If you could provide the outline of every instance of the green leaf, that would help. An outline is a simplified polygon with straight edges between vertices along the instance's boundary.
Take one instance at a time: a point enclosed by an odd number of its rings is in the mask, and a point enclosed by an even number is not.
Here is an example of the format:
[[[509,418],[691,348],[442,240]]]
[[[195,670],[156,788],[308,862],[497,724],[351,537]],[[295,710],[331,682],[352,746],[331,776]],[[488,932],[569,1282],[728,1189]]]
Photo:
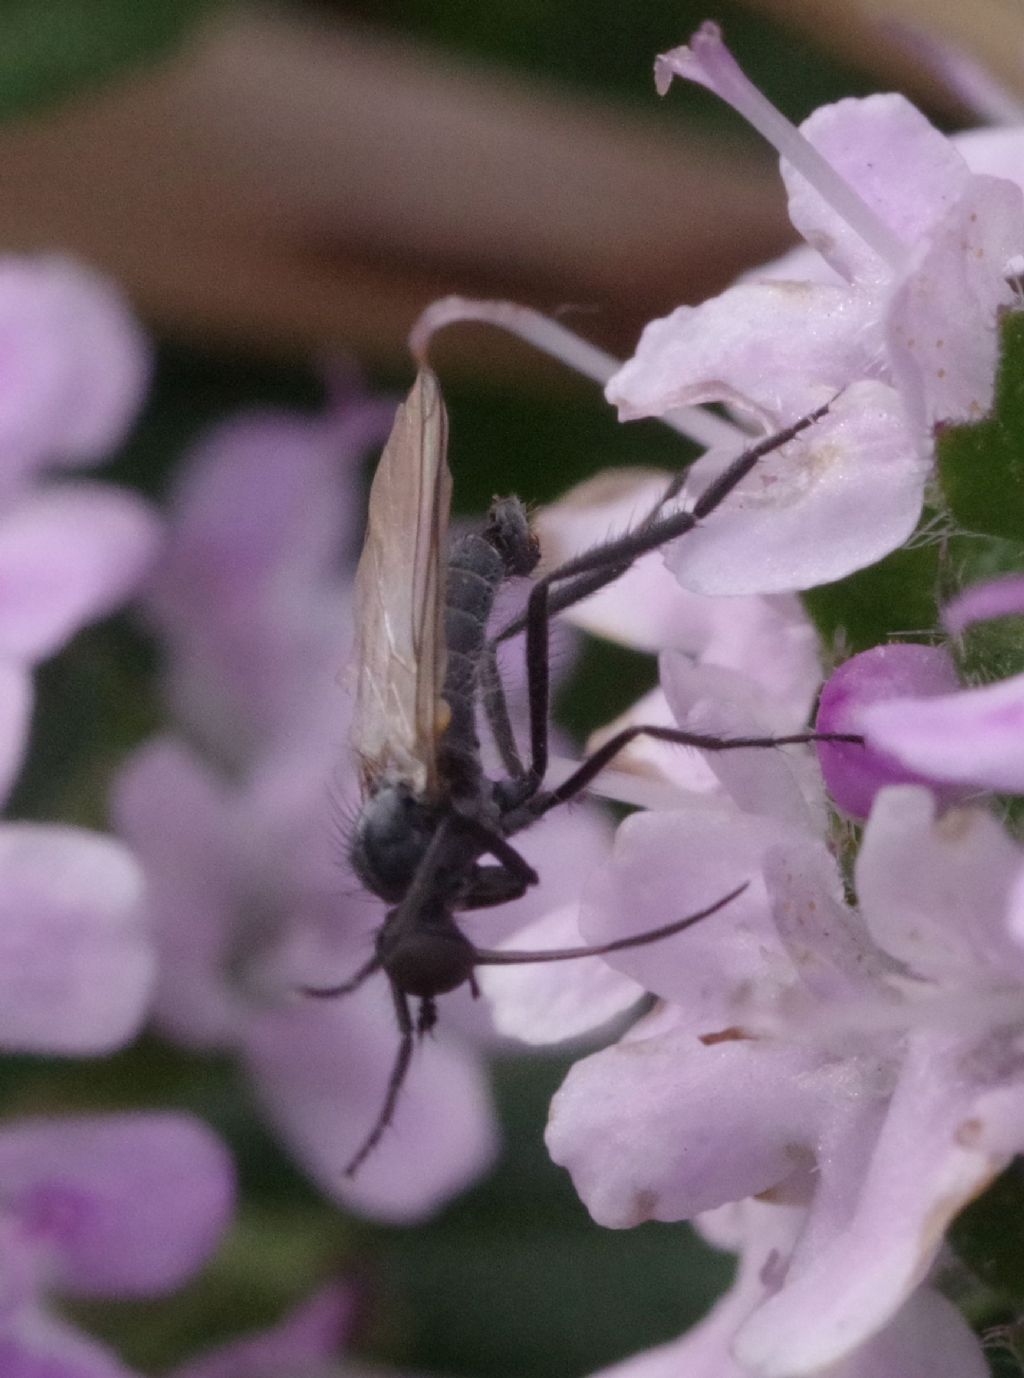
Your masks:
[[[949,427],[939,435],[937,447],[939,477],[948,503],[957,523],[966,529],[1019,541],[1024,531],[1024,312],[1007,315],[1002,324],[1002,351],[997,377],[993,414],[980,422]]]
[[[1024,1161],[1017,1158],[984,1193],[961,1213],[949,1231],[949,1240],[954,1250],[986,1284],[1017,1309],[1024,1303]]]
[[[80,89],[97,83],[124,69],[156,58],[180,41],[201,16],[210,11],[218,0],[161,0],[157,3],[140,3],[136,0],[4,0],[0,7],[0,117],[7,117],[68,96]]]
[[[850,655],[892,638],[935,627],[937,620],[938,551],[936,546],[918,545],[895,551],[875,565],[859,571],[843,580],[807,591],[803,596],[805,604],[826,645]]]

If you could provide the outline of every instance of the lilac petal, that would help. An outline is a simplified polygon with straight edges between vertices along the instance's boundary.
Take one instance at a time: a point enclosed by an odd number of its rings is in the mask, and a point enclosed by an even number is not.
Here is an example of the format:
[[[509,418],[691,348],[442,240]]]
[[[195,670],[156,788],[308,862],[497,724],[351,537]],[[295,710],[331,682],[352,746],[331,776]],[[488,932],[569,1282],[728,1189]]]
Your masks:
[[[889,1324],[830,1372],[833,1378],[985,1378],[990,1372],[981,1343],[957,1306],[930,1287],[922,1287],[913,1294]]]
[[[848,388],[833,404],[828,415],[788,445],[761,460],[751,475],[705,523],[673,544],[666,553],[666,562],[686,588],[706,594],[770,593],[804,589],[835,580],[872,563],[899,546],[912,532],[919,518],[929,466],[907,421],[898,393],[883,384],[863,381]]]
[[[680,1338],[604,1369],[594,1378],[694,1378],[750,1378],[750,1370],[738,1365],[732,1354],[732,1342],[737,1329],[764,1294],[767,1280],[780,1259],[788,1256],[803,1213],[792,1208],[748,1199],[733,1207],[745,1229],[736,1280],[705,1317]]]
[[[958,636],[975,623],[1007,616],[1024,614],[1024,575],[1012,574],[968,587],[950,601],[943,610],[943,624],[951,635]]]
[[[663,415],[677,407],[710,401],[727,401],[753,415],[768,433],[816,409],[850,383],[864,376],[881,347],[876,308],[864,294],[842,287],[801,282],[772,281],[740,284],[696,307],[680,306],[669,316],[646,325],[635,354],[609,382],[605,394],[624,420]]]
[[[978,1090],[963,1075],[970,1047],[931,1036],[911,1037],[901,1077],[854,1206],[835,1217],[831,1239],[819,1233],[812,1246],[798,1245],[783,1288],[753,1314],[737,1336],[736,1357],[767,1378],[789,1378],[817,1373],[847,1357],[888,1323],[926,1275],[942,1242],[947,1223],[1006,1165],[969,1145],[962,1128],[971,1118]],[[848,1181],[846,1192],[848,1200],[855,1183]]]
[[[722,41],[721,32],[716,24],[706,22],[693,36],[689,45],[659,57],[655,66],[655,81],[660,94],[664,94],[675,74],[705,84],[744,116],[780,153],[784,167],[787,160],[814,188],[849,233],[854,233],[885,263],[898,265],[902,255],[901,242],[856,189],[809,140],[786,119],[748,79]]]
[[[15,1051],[93,1054],[114,1050],[133,1036],[145,1014],[154,971],[154,952],[142,915],[143,876],[131,853],[114,840],[74,828],[13,822],[0,827],[0,1044]]]
[[[156,738],[132,755],[115,782],[111,807],[118,830],[134,849],[145,867],[147,880],[147,912],[160,958],[154,1004],[157,1021],[171,1036],[189,1046],[214,1047],[232,1044],[241,1014],[240,1001],[229,987],[227,974],[239,913],[245,904],[247,891],[237,832],[238,825],[226,787],[191,749],[171,738]]]
[[[880,987],[886,964],[858,913],[842,902],[842,880],[834,860],[822,845],[808,842],[775,848],[765,858],[764,873],[777,930],[803,986],[821,1002],[873,991]]]
[[[693,665],[686,657],[671,653],[660,658],[661,678],[667,700],[681,729],[723,740],[772,736],[774,726],[764,709],[764,700],[756,684],[734,671],[711,665]],[[807,830],[822,830],[825,822],[822,809],[812,810],[800,786],[801,754],[806,765],[807,747],[795,746],[788,748],[755,747],[704,752],[706,762],[727,793],[745,813],[760,815]]]
[[[916,264],[896,291],[887,308],[889,356],[899,387],[917,424],[929,429],[938,421],[977,421],[991,411],[999,351],[998,312],[1014,302],[1014,289],[1007,283],[1006,265],[1024,244],[1024,197],[1019,186],[1002,179],[975,176],[967,190],[932,229]]]
[[[666,569],[659,552],[641,558],[625,575],[564,614],[565,619],[596,634],[645,651],[680,650],[714,664],[735,668],[762,684],[778,704],[778,720],[795,724],[805,724],[821,676],[816,635],[798,600],[790,595],[737,597],[726,601],[700,597],[684,590]],[[541,511],[535,524],[548,563],[561,562],[634,525],[663,494],[669,475],[621,469],[581,484],[555,504]]]
[[[20,770],[28,744],[28,736],[33,704],[33,688],[31,674],[21,662],[7,662],[0,659],[0,799],[6,799]]]
[[[259,1096],[297,1160],[323,1190],[359,1213],[397,1223],[426,1217],[488,1167],[496,1150],[495,1130],[485,1080],[476,1060],[443,1039],[424,1040],[417,1049],[391,1128],[354,1177],[346,1177],[343,1169],[376,1122],[399,1043],[392,1003],[380,978],[357,993],[332,1002],[298,1001],[293,1008],[268,1013],[254,1020],[247,1037],[247,1056]]]
[[[1015,973],[1018,981],[1024,972],[1024,954],[1007,929],[1007,903],[1024,864],[1024,852],[986,810],[964,808],[936,820],[936,806],[928,790],[906,785],[881,792],[866,828],[856,868],[856,885],[866,923],[876,942],[917,974],[957,989],[997,984]]]
[[[501,1033],[530,1044],[545,1044],[575,1038],[598,1027],[635,1004],[644,994],[642,987],[612,968],[598,956],[567,963],[544,963],[477,968],[477,979],[482,993],[491,1005],[497,1029]],[[579,904],[573,903],[548,914],[519,931],[500,945],[503,950],[515,951],[583,946],[578,923]]]
[[[860,714],[862,729],[872,746],[897,758],[909,770],[937,780],[1014,793],[1024,792],[1024,676],[1018,675],[990,685],[927,699],[898,699],[865,708]]]
[[[818,1112],[817,1055],[813,1050],[736,1038],[710,1044],[679,1030],[647,1039],[638,1035],[574,1064],[553,1101],[546,1139],[553,1161],[568,1169],[581,1198],[598,1224],[623,1229],[650,1220],[682,1220],[731,1200],[767,1191],[788,1179],[802,1164],[801,1141],[810,1142]]]
[[[34,1307],[21,1310],[0,1326],[0,1372],[7,1378],[139,1378],[133,1370],[129,1370],[105,1347],[55,1317]]]
[[[50,460],[89,464],[108,455],[120,442],[139,409],[149,379],[150,359],[145,339],[111,283],[91,270],[59,257],[7,258],[0,262],[0,355],[4,384],[0,392],[0,454],[15,473]]]
[[[0,516],[0,654],[32,660],[48,657],[86,623],[111,612],[135,592],[155,557],[161,526],[149,505],[135,495],[107,486],[71,483],[31,491]]]
[[[206,1261],[227,1226],[233,1207],[233,1175],[230,1160],[221,1142],[203,1123],[191,1117],[173,1113],[141,1113],[104,1116],[24,1120],[6,1126],[0,1134],[0,1175],[9,1209],[19,1220],[24,1236],[48,1252],[54,1286],[77,1295],[131,1297],[162,1293],[179,1287]]]
[[[972,129],[960,131],[953,136],[953,141],[970,168],[975,173],[1004,178],[1015,182],[1024,189],[1024,160],[1021,155],[1021,137],[1019,128],[1003,128],[980,127]]]
[[[642,784],[649,780],[668,782],[686,794],[720,792],[719,783],[704,754],[648,737],[638,737],[615,757],[612,768],[616,775],[616,788],[604,789],[605,773],[599,776],[594,788],[610,798],[632,801],[618,789],[621,774],[639,778]],[[592,733],[587,742],[587,753],[592,752],[625,728],[641,725],[677,728],[680,724],[668,704],[664,691],[659,687],[646,694],[616,719]],[[683,794],[674,794],[664,807],[673,807],[686,800]],[[660,807],[658,802],[648,804],[646,800],[632,800],[648,807]]]
[[[919,243],[928,233],[935,219],[965,190],[971,175],[956,147],[901,95],[886,94],[845,100],[817,109],[801,126],[801,132],[906,247]],[[826,201],[784,158],[780,169],[789,194],[790,217],[797,230],[847,282],[876,283],[887,279],[892,269],[852,226],[847,218]]]
[[[277,1378],[319,1368],[337,1356],[350,1328],[353,1299],[350,1289],[339,1285],[331,1285],[322,1289],[267,1330],[225,1343],[199,1358],[174,1370],[168,1378]]]
[[[705,1034],[742,1021],[754,990],[763,1003],[775,979],[788,984],[793,974],[774,933],[761,871],[762,859],[770,847],[804,835],[771,819],[745,815],[724,803],[707,798],[686,809],[630,815],[618,829],[611,862],[597,873],[586,891],[581,912],[581,930],[588,942],[606,942],[637,935],[703,910],[747,882],[749,887],[728,905],[689,930],[660,942],[616,952],[607,959],[650,992],[679,1005],[690,1029]]]
[[[939,697],[960,688],[954,660],[945,648],[907,644],[879,645],[850,658],[837,668],[822,690],[815,729],[823,733],[858,734],[864,731],[864,711],[874,704],[912,700],[915,706],[924,698]],[[836,804],[852,818],[867,818],[877,792],[885,786],[902,783],[918,783],[932,786],[934,781],[902,764],[898,757],[875,747],[871,739],[863,744],[834,742],[815,744],[825,781]],[[946,804],[962,798],[962,790],[935,790]]]

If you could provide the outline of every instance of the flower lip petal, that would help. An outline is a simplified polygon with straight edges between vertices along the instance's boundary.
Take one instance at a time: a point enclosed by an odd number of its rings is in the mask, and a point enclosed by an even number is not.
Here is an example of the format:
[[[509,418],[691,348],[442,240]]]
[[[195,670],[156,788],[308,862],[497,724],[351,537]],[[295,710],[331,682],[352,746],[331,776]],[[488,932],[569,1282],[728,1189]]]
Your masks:
[[[902,247],[919,243],[942,212],[964,191],[972,175],[959,151],[907,99],[894,93],[848,99],[818,108],[801,126],[800,132],[844,184],[852,189]],[[890,280],[894,260],[867,245],[844,207],[831,203],[809,182],[802,168],[783,157],[780,169],[789,194],[789,216],[799,232],[846,281],[870,285]]]
[[[984,686],[938,697],[895,699],[862,708],[860,715],[861,728],[872,745],[898,759],[906,770],[958,787],[1024,793],[1024,674]]]
[[[553,1102],[546,1140],[553,1160],[571,1172],[578,1193],[597,1222],[612,1228],[627,1228],[648,1220],[681,1220],[721,1204],[776,1187],[804,1165],[800,1144],[810,1140],[817,1113],[816,1051],[772,1046],[740,1037],[707,1044],[687,1033],[676,1032],[645,1038],[639,1035],[574,1064]]]
[[[683,306],[646,326],[633,356],[609,381],[605,394],[624,420],[663,415],[683,405],[715,401],[730,402],[751,416],[769,433],[815,410],[869,370],[882,345],[876,306],[863,294],[842,285],[786,280],[742,282],[696,307]]]
[[[929,465],[908,422],[898,393],[883,384],[865,380],[846,389],[834,402],[828,414],[790,444],[761,460],[751,474],[706,521],[667,548],[664,559],[685,587],[697,592],[720,595],[790,592],[833,581],[870,564],[899,546],[912,532],[920,515]],[[698,460],[693,478],[712,478]]]

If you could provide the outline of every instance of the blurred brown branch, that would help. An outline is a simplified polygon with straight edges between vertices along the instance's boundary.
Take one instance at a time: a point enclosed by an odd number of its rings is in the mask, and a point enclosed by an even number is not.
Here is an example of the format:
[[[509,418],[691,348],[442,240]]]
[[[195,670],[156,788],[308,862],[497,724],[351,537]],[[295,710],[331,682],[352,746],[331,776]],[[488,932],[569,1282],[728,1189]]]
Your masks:
[[[447,291],[508,295],[551,310],[566,304],[583,306],[587,333],[614,349],[628,350],[645,319],[720,288],[738,269],[776,253],[792,238],[771,160],[668,130],[653,107],[650,121],[498,75],[460,68],[445,58],[379,35],[241,10],[207,31],[171,64],[41,117],[0,129],[0,241],[6,249],[66,249],[113,272],[156,325],[179,336],[280,353],[342,346],[379,362],[403,359],[405,333],[423,304]],[[487,358],[476,335],[460,355],[474,367]]]

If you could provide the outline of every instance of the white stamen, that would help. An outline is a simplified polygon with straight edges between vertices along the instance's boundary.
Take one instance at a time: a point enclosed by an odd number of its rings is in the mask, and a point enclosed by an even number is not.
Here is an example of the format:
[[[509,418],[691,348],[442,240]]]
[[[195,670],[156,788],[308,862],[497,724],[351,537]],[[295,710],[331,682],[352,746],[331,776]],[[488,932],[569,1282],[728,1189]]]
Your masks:
[[[655,77],[658,93],[665,94],[674,75],[700,83],[718,95],[740,113],[819,194],[884,263],[897,273],[905,267],[908,249],[850,185],[813,146],[749,80],[722,41],[719,26],[706,22],[688,44],[656,58]]]
[[[408,344],[417,363],[426,364],[430,340],[437,330],[459,321],[477,321],[503,328],[602,386],[623,366],[621,361],[539,312],[507,301],[471,299],[453,295],[434,302],[424,310],[410,331]],[[743,431],[717,415],[697,407],[679,408],[659,420],[704,449],[718,446],[737,452],[750,442],[750,437]]]

